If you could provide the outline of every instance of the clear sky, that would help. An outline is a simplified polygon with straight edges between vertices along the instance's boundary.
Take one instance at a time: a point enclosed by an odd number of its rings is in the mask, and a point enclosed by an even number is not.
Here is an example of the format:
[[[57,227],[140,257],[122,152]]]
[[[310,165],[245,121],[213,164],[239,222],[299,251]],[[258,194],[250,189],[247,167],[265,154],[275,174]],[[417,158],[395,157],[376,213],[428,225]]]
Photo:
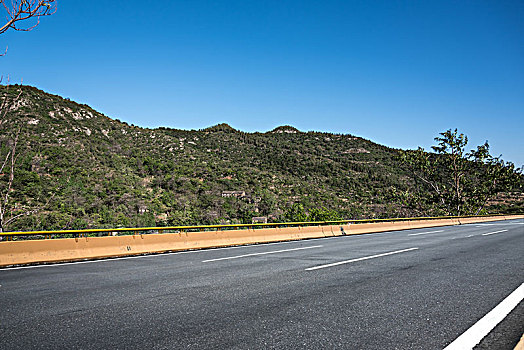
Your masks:
[[[40,26],[28,33],[8,32],[0,37],[0,46],[9,45],[8,55],[0,59],[1,74],[10,75],[12,83],[19,81],[91,106],[111,117],[146,127],[164,126],[198,130],[224,121],[242,131],[266,131],[280,125],[290,124],[304,131],[313,130],[355,134],[392,147],[403,148],[430,147],[438,133],[455,127],[469,136],[471,148],[489,139],[493,153],[520,166],[524,164],[524,4],[522,0],[401,1],[266,0],[252,1],[94,1],[58,0],[58,13],[42,20]]]

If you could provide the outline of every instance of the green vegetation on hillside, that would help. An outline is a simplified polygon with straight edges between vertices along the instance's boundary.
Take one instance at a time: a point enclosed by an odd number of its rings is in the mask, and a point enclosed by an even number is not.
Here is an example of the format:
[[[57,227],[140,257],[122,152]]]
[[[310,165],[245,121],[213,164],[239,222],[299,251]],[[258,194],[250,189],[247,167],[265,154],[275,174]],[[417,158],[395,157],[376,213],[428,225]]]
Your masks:
[[[245,133],[223,124],[200,130],[181,130],[166,128],[146,129],[108,118],[87,106],[24,85],[21,99],[10,109],[4,130],[20,130],[19,153],[10,203],[12,215],[33,210],[12,223],[6,230],[75,229],[101,227],[231,223],[250,223],[253,217],[267,217],[269,221],[295,221],[303,219],[320,220],[342,218],[398,217],[424,214],[427,210],[422,201],[417,207],[405,200],[407,195],[414,191],[415,182],[398,159],[399,151],[351,135],[314,132],[301,132],[290,126],[284,126],[265,133]],[[513,209],[524,207],[523,196],[519,193],[504,193],[485,208],[491,212],[506,211],[510,202]],[[0,135],[2,145],[7,145],[12,135],[6,132]],[[4,173],[0,178],[0,184],[6,185],[7,177]],[[9,93],[16,94],[13,85]]]

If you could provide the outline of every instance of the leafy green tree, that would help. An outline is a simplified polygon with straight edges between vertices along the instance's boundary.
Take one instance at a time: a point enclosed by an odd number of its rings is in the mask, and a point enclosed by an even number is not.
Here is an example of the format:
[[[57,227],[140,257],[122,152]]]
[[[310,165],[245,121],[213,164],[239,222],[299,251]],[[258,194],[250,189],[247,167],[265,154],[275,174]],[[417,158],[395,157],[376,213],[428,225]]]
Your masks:
[[[323,207],[319,208],[312,208],[309,212],[309,221],[333,221],[340,220],[342,219],[340,215],[337,211]]]
[[[473,162],[472,166],[477,176],[471,178],[468,185],[471,190],[472,194],[470,205],[475,215],[483,211],[488,201],[500,193],[508,192],[516,190],[522,190],[524,187],[524,178],[522,175],[522,169],[516,169],[512,162],[504,162],[500,157],[493,157],[489,152],[489,145],[487,141],[484,145],[478,146],[476,150],[472,150],[468,155],[468,159]]]
[[[275,209],[277,206],[277,199],[275,195],[271,192],[267,190],[263,190],[260,196],[260,200],[259,207],[261,214],[266,216],[271,214]]]
[[[295,203],[285,212],[284,217],[287,222],[303,222],[307,221],[308,217],[308,216],[305,211],[303,204],[299,203]]]
[[[488,142],[469,152],[464,151],[468,141],[468,137],[456,130],[449,129],[436,137],[437,145],[432,147],[434,153],[427,152],[421,147],[413,151],[401,151],[400,160],[410,171],[415,183],[414,190],[410,196],[411,201],[415,207],[429,208],[434,213],[441,213],[453,215],[478,214],[483,210],[487,202],[499,193],[522,189],[522,174],[520,169],[516,169],[513,163],[504,161],[498,157],[490,155]]]

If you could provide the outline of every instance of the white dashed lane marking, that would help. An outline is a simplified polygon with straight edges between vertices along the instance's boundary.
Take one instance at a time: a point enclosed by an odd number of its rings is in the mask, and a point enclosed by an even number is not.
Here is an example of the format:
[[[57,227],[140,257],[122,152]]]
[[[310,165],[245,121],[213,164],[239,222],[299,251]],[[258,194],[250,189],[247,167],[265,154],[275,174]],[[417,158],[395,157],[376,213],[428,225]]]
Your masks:
[[[333,263],[307,268],[304,270],[309,271],[331,267],[349,263],[361,261],[376,258],[401,253],[416,250],[420,248],[414,247],[414,248],[410,248],[396,251],[379,254],[370,256],[352,259]]]

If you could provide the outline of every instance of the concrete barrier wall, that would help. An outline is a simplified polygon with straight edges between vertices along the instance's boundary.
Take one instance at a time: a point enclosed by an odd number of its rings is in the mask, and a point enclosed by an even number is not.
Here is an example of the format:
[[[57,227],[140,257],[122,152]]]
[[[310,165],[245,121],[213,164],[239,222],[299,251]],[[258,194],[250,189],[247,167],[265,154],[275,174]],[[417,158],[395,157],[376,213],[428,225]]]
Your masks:
[[[171,251],[217,247],[236,245],[337,236],[344,234],[359,234],[441,226],[520,218],[524,218],[524,215],[516,216],[477,218],[426,220],[370,223],[346,225],[296,227],[197,232],[170,233],[160,234],[149,234],[108,237],[89,237],[45,240],[10,241],[0,242],[0,266],[53,262],[70,261],[109,257],[113,257]]]

